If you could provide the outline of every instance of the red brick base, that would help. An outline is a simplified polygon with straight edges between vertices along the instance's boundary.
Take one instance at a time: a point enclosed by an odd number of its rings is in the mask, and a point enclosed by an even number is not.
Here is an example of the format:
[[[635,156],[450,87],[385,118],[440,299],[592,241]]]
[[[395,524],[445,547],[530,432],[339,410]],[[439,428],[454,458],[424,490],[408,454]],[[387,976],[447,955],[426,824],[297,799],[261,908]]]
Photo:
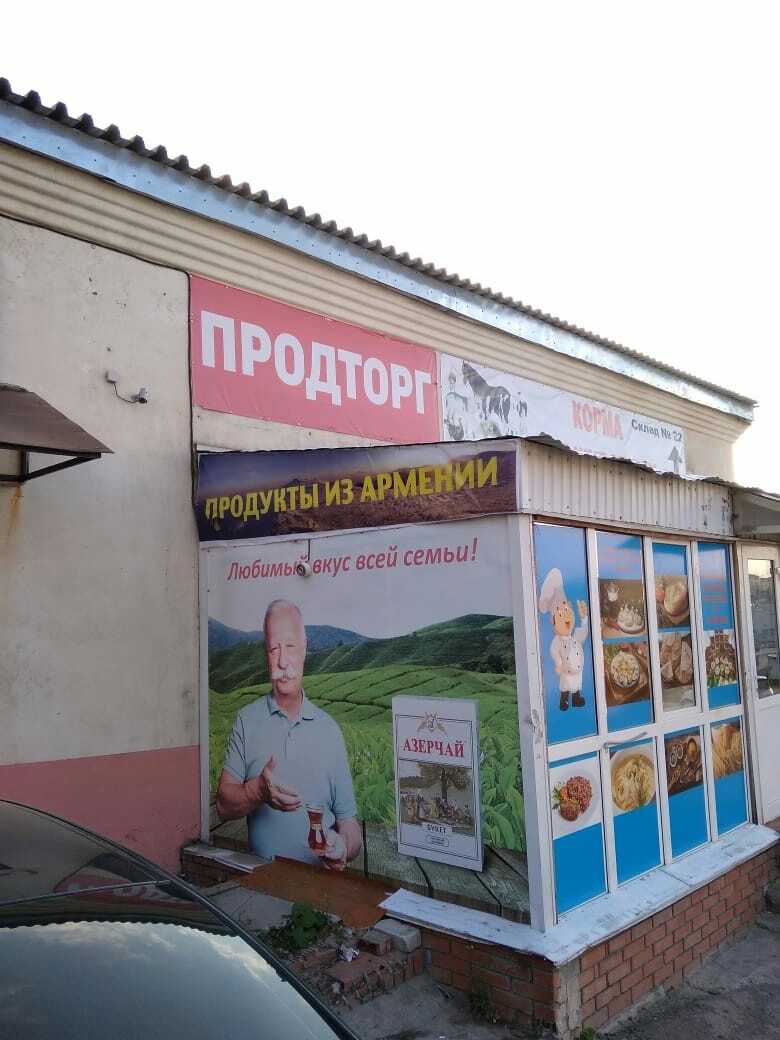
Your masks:
[[[473,995],[483,1008],[493,1011],[508,1023],[524,1028],[542,1025],[553,1027],[564,1038],[579,1035],[583,1028],[597,1028],[656,988],[668,989],[701,966],[705,958],[746,930],[763,908],[765,888],[778,874],[776,847],[762,853],[671,906],[590,949],[569,964],[557,967],[542,958],[425,929],[421,930],[429,972],[441,983]]]
[[[429,971],[439,982],[467,993],[486,1011],[494,1011],[504,1021],[526,1027],[542,1024],[552,1027],[556,1025],[555,1009],[561,980],[560,973],[552,963],[540,957],[515,952],[506,948],[467,940],[422,928],[422,939]]]
[[[669,989],[701,966],[703,960],[747,929],[764,906],[765,890],[778,874],[778,849],[776,845],[629,929],[587,950],[578,959],[557,968],[544,958],[421,928],[427,970],[441,983],[472,995],[479,1007],[500,1017],[503,1021],[524,1029],[542,1025],[554,1028],[564,1040],[579,1035],[585,1027],[597,1028],[655,989]],[[236,871],[206,858],[187,853],[182,858],[185,876],[199,885],[210,885],[236,877]]]
[[[181,857],[182,875],[188,883],[201,887],[211,887],[229,881],[233,881],[238,877],[243,876],[243,872],[229,865],[222,864],[205,855],[199,855],[182,850]]]

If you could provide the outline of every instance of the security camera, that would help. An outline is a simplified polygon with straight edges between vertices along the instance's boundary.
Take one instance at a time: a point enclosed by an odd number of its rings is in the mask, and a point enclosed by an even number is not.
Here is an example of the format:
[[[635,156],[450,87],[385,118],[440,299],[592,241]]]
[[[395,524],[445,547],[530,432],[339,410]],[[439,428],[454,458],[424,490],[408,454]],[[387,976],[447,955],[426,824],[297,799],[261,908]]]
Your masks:
[[[144,404],[148,403],[149,399],[149,390],[145,387],[141,387],[135,397],[136,402]]]
[[[308,561],[301,561],[296,564],[295,571],[299,577],[309,577],[312,573],[312,567]]]

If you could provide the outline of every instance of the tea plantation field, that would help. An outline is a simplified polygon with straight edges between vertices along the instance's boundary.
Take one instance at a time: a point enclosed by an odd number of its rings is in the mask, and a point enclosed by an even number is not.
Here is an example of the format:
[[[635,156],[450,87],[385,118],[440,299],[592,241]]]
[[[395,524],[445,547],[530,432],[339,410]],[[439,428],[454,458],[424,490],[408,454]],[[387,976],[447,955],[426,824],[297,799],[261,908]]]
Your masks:
[[[489,844],[523,851],[525,847],[525,820],[522,793],[511,619],[473,615],[394,639],[370,640],[327,648],[307,656],[305,686],[307,696],[340,724],[348,751],[360,818],[368,822],[395,824],[395,808],[391,702],[394,695],[466,698],[477,700],[480,720],[481,780],[484,840]],[[210,657],[210,780],[213,791],[219,775],[229,734],[238,709],[270,690],[262,643],[251,642],[214,652]]]

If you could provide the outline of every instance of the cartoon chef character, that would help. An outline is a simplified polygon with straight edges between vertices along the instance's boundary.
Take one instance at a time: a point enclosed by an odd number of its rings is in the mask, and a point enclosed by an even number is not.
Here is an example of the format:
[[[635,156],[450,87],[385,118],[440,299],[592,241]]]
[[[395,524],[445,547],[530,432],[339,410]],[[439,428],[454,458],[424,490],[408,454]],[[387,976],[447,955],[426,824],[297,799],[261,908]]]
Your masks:
[[[572,603],[566,598],[561,570],[552,568],[543,582],[539,598],[539,611],[543,613],[550,612],[552,626],[555,634],[550,646],[550,652],[559,680],[561,712],[568,710],[570,693],[573,707],[584,707],[585,701],[581,693],[584,658],[582,647],[588,636],[588,614],[586,602],[578,600],[577,607],[581,623],[575,630],[575,617]]]

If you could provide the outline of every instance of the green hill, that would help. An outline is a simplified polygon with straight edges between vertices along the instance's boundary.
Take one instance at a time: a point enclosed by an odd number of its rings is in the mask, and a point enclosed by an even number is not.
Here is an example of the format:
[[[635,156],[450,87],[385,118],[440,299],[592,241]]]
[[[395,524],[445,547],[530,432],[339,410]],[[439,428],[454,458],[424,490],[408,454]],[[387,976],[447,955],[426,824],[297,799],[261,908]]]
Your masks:
[[[444,666],[472,671],[511,674],[515,672],[512,619],[487,615],[468,615],[422,628],[407,635],[383,639],[372,639],[352,645],[343,645],[307,654],[306,677],[326,673],[342,673],[402,664],[426,667]],[[209,683],[212,689],[226,692],[235,688],[267,683],[269,679],[262,641],[255,641],[211,652],[209,663]]]

